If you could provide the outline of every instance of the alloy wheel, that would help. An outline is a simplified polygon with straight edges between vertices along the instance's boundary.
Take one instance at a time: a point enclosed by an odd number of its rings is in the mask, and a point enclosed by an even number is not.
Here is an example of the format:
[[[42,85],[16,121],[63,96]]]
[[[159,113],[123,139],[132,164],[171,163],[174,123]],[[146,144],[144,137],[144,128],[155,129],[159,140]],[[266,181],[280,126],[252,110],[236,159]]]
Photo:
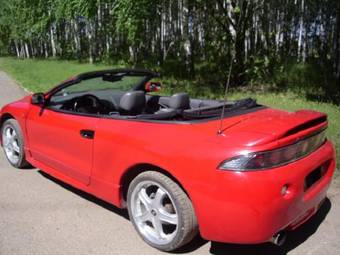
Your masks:
[[[166,189],[159,184],[152,181],[143,181],[138,184],[133,191],[131,196],[132,200],[131,207],[132,216],[139,231],[145,239],[157,245],[166,245],[173,241],[178,231],[178,222],[179,222],[177,210],[175,204]]]
[[[16,164],[20,161],[21,151],[18,140],[18,135],[14,128],[10,126],[5,126],[2,133],[2,138],[4,150],[8,159],[12,164]]]

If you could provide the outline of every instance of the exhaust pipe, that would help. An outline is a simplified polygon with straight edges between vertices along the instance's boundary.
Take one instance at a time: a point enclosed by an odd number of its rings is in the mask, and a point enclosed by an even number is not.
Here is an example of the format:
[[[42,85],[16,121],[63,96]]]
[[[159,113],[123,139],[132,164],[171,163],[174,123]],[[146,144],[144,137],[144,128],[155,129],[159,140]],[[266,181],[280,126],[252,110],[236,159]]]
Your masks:
[[[285,243],[287,235],[285,231],[281,231],[279,232],[273,236],[270,240],[270,242],[278,246],[282,246]]]

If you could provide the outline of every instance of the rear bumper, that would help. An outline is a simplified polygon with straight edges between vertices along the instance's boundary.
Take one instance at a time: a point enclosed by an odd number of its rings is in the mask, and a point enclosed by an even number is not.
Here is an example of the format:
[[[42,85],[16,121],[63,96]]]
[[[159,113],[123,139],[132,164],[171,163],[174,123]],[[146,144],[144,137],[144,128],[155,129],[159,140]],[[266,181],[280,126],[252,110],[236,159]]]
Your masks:
[[[335,169],[335,152],[332,143],[327,141],[323,146],[308,156],[293,163],[270,170],[253,172],[234,172],[217,170],[216,175],[210,184],[212,188],[199,192],[199,200],[194,198],[193,200],[199,223],[201,235],[206,239],[220,242],[241,243],[260,243],[268,241],[272,236],[281,230],[290,230],[297,227],[313,216],[325,198]],[[306,191],[304,187],[307,175],[322,165],[327,166],[327,172]],[[284,195],[280,194],[284,185],[288,185],[288,192]]]

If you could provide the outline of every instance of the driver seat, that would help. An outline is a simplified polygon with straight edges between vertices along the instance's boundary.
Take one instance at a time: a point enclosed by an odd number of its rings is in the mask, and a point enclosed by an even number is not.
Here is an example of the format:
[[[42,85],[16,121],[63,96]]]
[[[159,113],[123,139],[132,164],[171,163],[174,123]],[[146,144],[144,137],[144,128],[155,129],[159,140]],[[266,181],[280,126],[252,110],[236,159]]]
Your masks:
[[[122,115],[128,115],[133,116],[141,114],[144,112],[146,106],[146,102],[145,93],[142,91],[132,91],[125,93],[121,98],[119,104],[119,113]]]

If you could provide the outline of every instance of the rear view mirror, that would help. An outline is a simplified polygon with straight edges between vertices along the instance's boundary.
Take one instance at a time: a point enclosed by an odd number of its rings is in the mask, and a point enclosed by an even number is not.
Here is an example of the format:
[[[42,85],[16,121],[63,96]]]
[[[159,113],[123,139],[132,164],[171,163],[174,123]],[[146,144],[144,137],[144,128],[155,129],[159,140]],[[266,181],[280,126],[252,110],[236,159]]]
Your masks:
[[[102,78],[104,80],[102,81],[112,82],[121,81],[123,76],[122,75],[110,74],[104,74]]]
[[[145,91],[148,92],[156,92],[161,90],[162,86],[161,82],[157,81],[153,81],[151,82],[147,82],[145,85]]]
[[[45,97],[44,93],[36,93],[32,95],[31,99],[31,103],[34,105],[44,105],[45,103]]]

